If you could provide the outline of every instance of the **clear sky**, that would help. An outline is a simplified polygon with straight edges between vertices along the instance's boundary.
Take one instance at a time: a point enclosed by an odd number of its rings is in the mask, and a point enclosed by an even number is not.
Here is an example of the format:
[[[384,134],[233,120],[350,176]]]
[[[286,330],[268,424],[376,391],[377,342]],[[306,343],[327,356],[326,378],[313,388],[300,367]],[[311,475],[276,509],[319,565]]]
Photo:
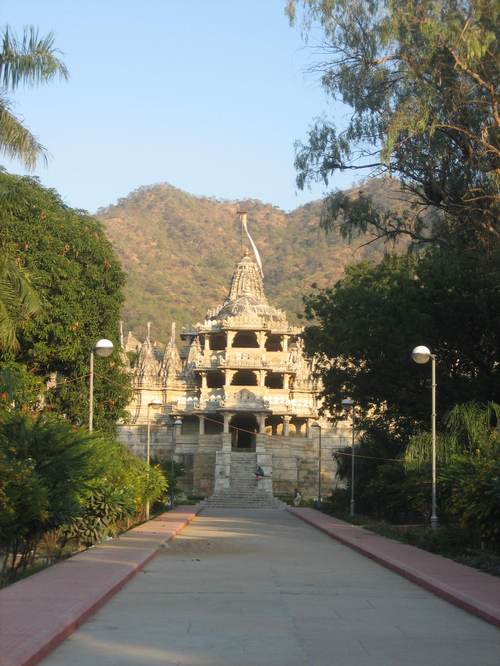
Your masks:
[[[69,82],[55,81],[45,86],[17,91],[14,109],[49,151],[49,166],[41,166],[35,171],[44,184],[56,188],[68,205],[93,211],[114,202],[138,187],[164,181],[191,193],[229,199],[257,198],[288,210],[322,195],[323,185],[302,193],[296,191],[293,141],[304,137],[314,117],[327,113],[342,121],[343,108],[327,100],[315,76],[304,73],[314,59],[314,53],[303,45],[298,27],[290,28],[284,13],[285,0],[56,0],[2,0],[1,22],[18,30],[27,25],[38,26],[42,34],[53,31],[71,75]],[[343,188],[352,184],[352,174],[338,177],[334,185]],[[0,158],[9,171],[23,173],[22,165]]]

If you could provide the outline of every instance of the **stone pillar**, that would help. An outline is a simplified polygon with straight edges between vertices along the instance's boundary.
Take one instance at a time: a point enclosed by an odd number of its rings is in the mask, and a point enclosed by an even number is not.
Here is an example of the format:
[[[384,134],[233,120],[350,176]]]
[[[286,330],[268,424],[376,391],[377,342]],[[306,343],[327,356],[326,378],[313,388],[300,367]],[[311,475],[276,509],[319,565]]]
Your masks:
[[[207,377],[206,372],[202,371],[201,374],[201,387],[203,392],[206,391],[207,387]]]
[[[208,354],[209,350],[209,337],[208,333],[205,333],[204,336],[204,353],[207,354]]]
[[[283,436],[288,437],[289,435],[290,416],[283,416]]]
[[[313,430],[310,423],[311,421],[311,419],[307,418],[305,420],[306,429],[305,436],[308,438],[312,438]]]
[[[230,453],[232,449],[232,438],[231,433],[227,432],[229,433],[223,433],[222,436],[222,451],[230,454]]]
[[[235,371],[226,369],[224,372],[225,381],[224,382],[225,387],[230,386],[231,384],[232,379],[234,375],[234,372]]]
[[[265,433],[265,423],[266,415],[264,414],[259,414],[258,417],[259,433]]]
[[[259,370],[259,386],[261,387],[265,387],[266,370]]]
[[[283,375],[283,388],[287,390],[289,389],[289,374],[285,372]]]
[[[180,434],[181,436],[182,421],[180,417],[175,417],[175,421],[179,422],[174,425],[174,440],[175,444],[174,455],[175,455],[179,440]]]
[[[226,348],[228,349],[232,347],[233,343],[236,333],[235,331],[227,331],[226,334]]]
[[[266,434],[264,433],[256,433],[256,440],[255,438],[256,446],[256,452],[257,454],[266,452],[266,447],[268,442],[268,438]]]
[[[224,425],[222,437],[222,451],[227,453],[231,453],[232,443],[232,435],[229,427],[230,421],[234,414],[230,412],[224,412],[223,415],[224,421]]]
[[[203,415],[200,415],[198,416],[199,420],[199,435],[204,435],[205,433],[205,419]]]
[[[282,340],[282,348],[284,352],[288,352],[288,335],[283,335]]]
[[[223,451],[216,451],[215,479],[214,477],[214,490],[219,491],[230,487],[230,472],[231,452],[225,449],[223,444]]]
[[[260,350],[265,351],[265,335],[266,335],[265,331],[257,331],[257,338]]]

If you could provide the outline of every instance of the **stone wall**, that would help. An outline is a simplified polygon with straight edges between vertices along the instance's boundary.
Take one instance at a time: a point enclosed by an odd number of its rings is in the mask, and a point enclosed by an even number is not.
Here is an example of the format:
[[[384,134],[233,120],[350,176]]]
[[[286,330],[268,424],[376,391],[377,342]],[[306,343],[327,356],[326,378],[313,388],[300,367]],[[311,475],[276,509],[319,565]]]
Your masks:
[[[319,433],[314,430],[310,437],[288,436],[265,436],[265,453],[271,455],[273,493],[277,496],[291,495],[297,487],[305,498],[316,498],[318,493],[318,473]],[[208,497],[213,493],[216,458],[216,452],[222,450],[222,435],[200,435],[194,432],[181,434],[176,439],[175,460],[184,464],[186,473],[179,481],[179,486],[188,496]],[[350,444],[350,428],[343,427],[330,430],[322,429],[322,496],[326,497],[339,481],[335,478],[336,464],[332,454],[337,450]],[[118,437],[133,453],[146,458],[147,436],[146,425],[124,425],[118,427]],[[156,425],[151,428],[150,457],[170,458],[173,450],[173,437],[172,428],[165,425]]]

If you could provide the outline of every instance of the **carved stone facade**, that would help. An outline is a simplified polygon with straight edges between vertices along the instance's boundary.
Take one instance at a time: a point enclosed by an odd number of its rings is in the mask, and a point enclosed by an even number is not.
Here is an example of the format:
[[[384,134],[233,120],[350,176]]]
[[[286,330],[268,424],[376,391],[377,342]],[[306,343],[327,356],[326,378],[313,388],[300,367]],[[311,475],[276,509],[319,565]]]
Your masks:
[[[129,406],[130,422],[119,426],[120,437],[136,454],[145,455],[149,420],[151,456],[173,457],[184,464],[186,473],[182,480],[185,493],[203,497],[230,486],[232,452],[252,452],[265,475],[261,486],[277,495],[291,494],[296,487],[307,497],[317,497],[318,486],[320,431],[322,448],[321,459],[323,496],[334,484],[335,465],[332,456],[333,450],[348,444],[350,435],[348,423],[334,429],[318,413],[318,387],[311,363],[304,355],[300,328],[289,324],[285,312],[270,305],[264,292],[263,277],[259,266],[246,252],[235,268],[227,298],[219,307],[209,310],[204,321],[181,333],[184,348],[178,351],[174,323],[168,343],[163,351],[151,339],[149,328],[146,340],[141,343],[130,333],[123,345],[133,378],[134,398]]]

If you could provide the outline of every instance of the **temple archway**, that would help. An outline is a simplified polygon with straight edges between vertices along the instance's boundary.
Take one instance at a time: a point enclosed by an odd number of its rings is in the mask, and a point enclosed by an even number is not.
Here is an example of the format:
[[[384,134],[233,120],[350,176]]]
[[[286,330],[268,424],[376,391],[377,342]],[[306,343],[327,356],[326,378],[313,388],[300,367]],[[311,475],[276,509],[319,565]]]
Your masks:
[[[235,334],[232,346],[234,348],[259,348],[259,344],[258,342],[256,333],[252,331],[240,331]]]
[[[210,335],[209,340],[209,348],[214,351],[221,350],[225,350],[227,342],[226,334],[221,332],[222,333],[214,333]]]
[[[265,379],[265,387],[272,389],[284,389],[284,377],[283,373],[277,373],[272,371],[267,373]]]
[[[231,382],[231,385],[240,386],[258,386],[257,377],[254,371],[247,370],[238,370],[234,375]]]
[[[223,432],[223,417],[219,414],[210,414],[205,417],[201,417],[205,419],[205,434],[209,435],[212,434],[219,434]]]
[[[258,431],[258,424],[257,419],[254,414],[237,414],[232,417],[230,424],[231,430],[232,449],[239,451],[255,451],[256,443],[256,434]]]
[[[279,352],[283,351],[281,335],[273,334],[268,333],[266,337],[265,347],[266,351],[275,352]]]
[[[225,383],[225,378],[223,372],[219,371],[207,371],[207,388],[222,388]]]

